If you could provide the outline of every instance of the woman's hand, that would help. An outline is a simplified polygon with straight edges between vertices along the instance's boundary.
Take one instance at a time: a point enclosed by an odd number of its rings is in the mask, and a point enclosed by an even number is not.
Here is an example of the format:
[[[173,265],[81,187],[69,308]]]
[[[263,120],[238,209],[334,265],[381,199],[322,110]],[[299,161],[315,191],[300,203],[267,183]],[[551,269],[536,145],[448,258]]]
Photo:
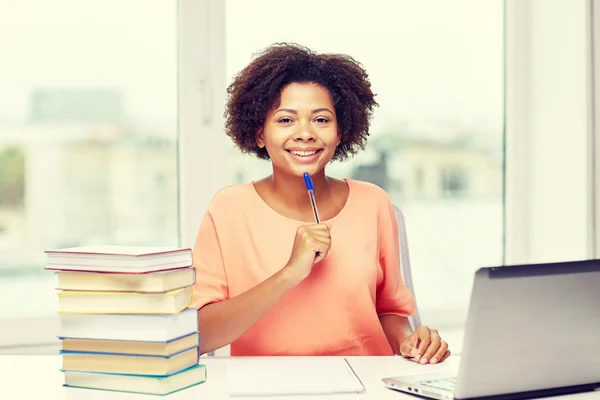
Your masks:
[[[403,341],[400,347],[400,352],[403,357],[410,358],[423,365],[428,363],[435,364],[443,361],[449,357],[451,353],[448,349],[448,345],[439,335],[437,330],[429,328],[425,326],[421,326]]]
[[[300,226],[297,230],[295,237],[291,255],[289,260],[285,267],[286,271],[290,272],[301,281],[309,275],[314,265],[326,257],[331,245],[330,228],[326,223],[307,225]]]
[[[199,328],[203,338],[200,352],[205,353],[232,343],[239,338],[253,326],[279,302],[288,292],[309,275],[314,264],[325,258],[330,248],[331,240],[329,233],[329,226],[325,224],[302,226],[297,229],[290,258],[287,264],[280,270],[249,290],[225,300],[211,303],[206,305],[199,310]]]

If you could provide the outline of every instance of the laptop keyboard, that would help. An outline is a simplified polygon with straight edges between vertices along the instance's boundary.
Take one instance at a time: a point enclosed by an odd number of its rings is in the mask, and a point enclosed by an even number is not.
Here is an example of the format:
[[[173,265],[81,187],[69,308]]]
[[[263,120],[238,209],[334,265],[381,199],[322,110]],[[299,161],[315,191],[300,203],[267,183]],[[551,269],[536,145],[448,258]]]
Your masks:
[[[445,378],[447,379],[442,379],[427,381],[419,382],[420,385],[438,389],[445,390],[453,392],[454,391],[456,387],[456,383],[457,379],[455,378]]]

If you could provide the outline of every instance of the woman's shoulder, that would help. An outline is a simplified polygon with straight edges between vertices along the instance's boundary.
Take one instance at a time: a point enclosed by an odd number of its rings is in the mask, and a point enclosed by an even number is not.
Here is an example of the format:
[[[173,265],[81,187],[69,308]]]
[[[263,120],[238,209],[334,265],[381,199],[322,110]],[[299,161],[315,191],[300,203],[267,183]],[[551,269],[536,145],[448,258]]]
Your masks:
[[[388,220],[395,215],[398,219],[398,213],[400,210],[392,200],[384,189],[372,183],[363,181],[351,180],[349,182],[352,191],[354,189],[355,200],[353,201],[355,213],[360,212],[361,214],[365,214],[365,210],[369,210],[368,215],[372,216],[376,215],[379,220]]]
[[[226,186],[220,189],[215,193],[210,202],[208,208],[212,212],[231,212],[232,207],[238,207],[249,200],[253,194],[250,182],[245,184],[234,184]]]
[[[380,187],[374,184],[369,182],[351,179],[347,178],[346,181],[347,181],[354,196],[364,202],[372,202],[380,204],[386,204],[391,202],[389,197],[386,191]]]

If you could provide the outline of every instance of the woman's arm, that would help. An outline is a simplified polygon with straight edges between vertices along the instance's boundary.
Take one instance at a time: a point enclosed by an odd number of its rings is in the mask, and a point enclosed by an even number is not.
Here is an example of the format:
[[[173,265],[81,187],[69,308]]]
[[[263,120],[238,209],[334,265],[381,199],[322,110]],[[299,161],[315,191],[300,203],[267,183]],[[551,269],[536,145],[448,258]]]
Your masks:
[[[249,329],[279,301],[285,294],[302,280],[284,268],[253,288],[244,293],[230,299],[215,303],[209,304],[199,309],[199,328],[201,340],[200,350],[202,354],[225,346],[237,339]]]
[[[200,353],[208,352],[229,344],[236,340],[250,328],[276,304],[280,301],[285,294],[309,275],[314,265],[326,257],[331,245],[330,228],[327,224],[301,225],[297,230],[290,258],[285,267],[255,287],[239,295],[229,299],[205,305],[199,309],[199,327],[201,342]]]
[[[379,316],[379,319],[387,339],[395,355],[401,355],[400,347],[404,340],[410,336],[412,332],[408,319],[405,317],[393,314],[386,314]]]

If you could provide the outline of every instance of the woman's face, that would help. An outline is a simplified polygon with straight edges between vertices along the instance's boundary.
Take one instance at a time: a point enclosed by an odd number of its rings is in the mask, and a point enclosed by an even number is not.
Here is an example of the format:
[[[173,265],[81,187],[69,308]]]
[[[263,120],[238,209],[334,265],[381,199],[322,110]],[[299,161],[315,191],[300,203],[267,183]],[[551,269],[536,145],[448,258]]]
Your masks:
[[[266,149],[271,159],[274,172],[301,177],[305,173],[313,175],[321,171],[332,158],[340,141],[334,105],[328,90],[321,86],[313,83],[291,83],[283,88],[281,93],[280,104],[268,113],[262,131],[257,134],[257,143],[259,147]]]

